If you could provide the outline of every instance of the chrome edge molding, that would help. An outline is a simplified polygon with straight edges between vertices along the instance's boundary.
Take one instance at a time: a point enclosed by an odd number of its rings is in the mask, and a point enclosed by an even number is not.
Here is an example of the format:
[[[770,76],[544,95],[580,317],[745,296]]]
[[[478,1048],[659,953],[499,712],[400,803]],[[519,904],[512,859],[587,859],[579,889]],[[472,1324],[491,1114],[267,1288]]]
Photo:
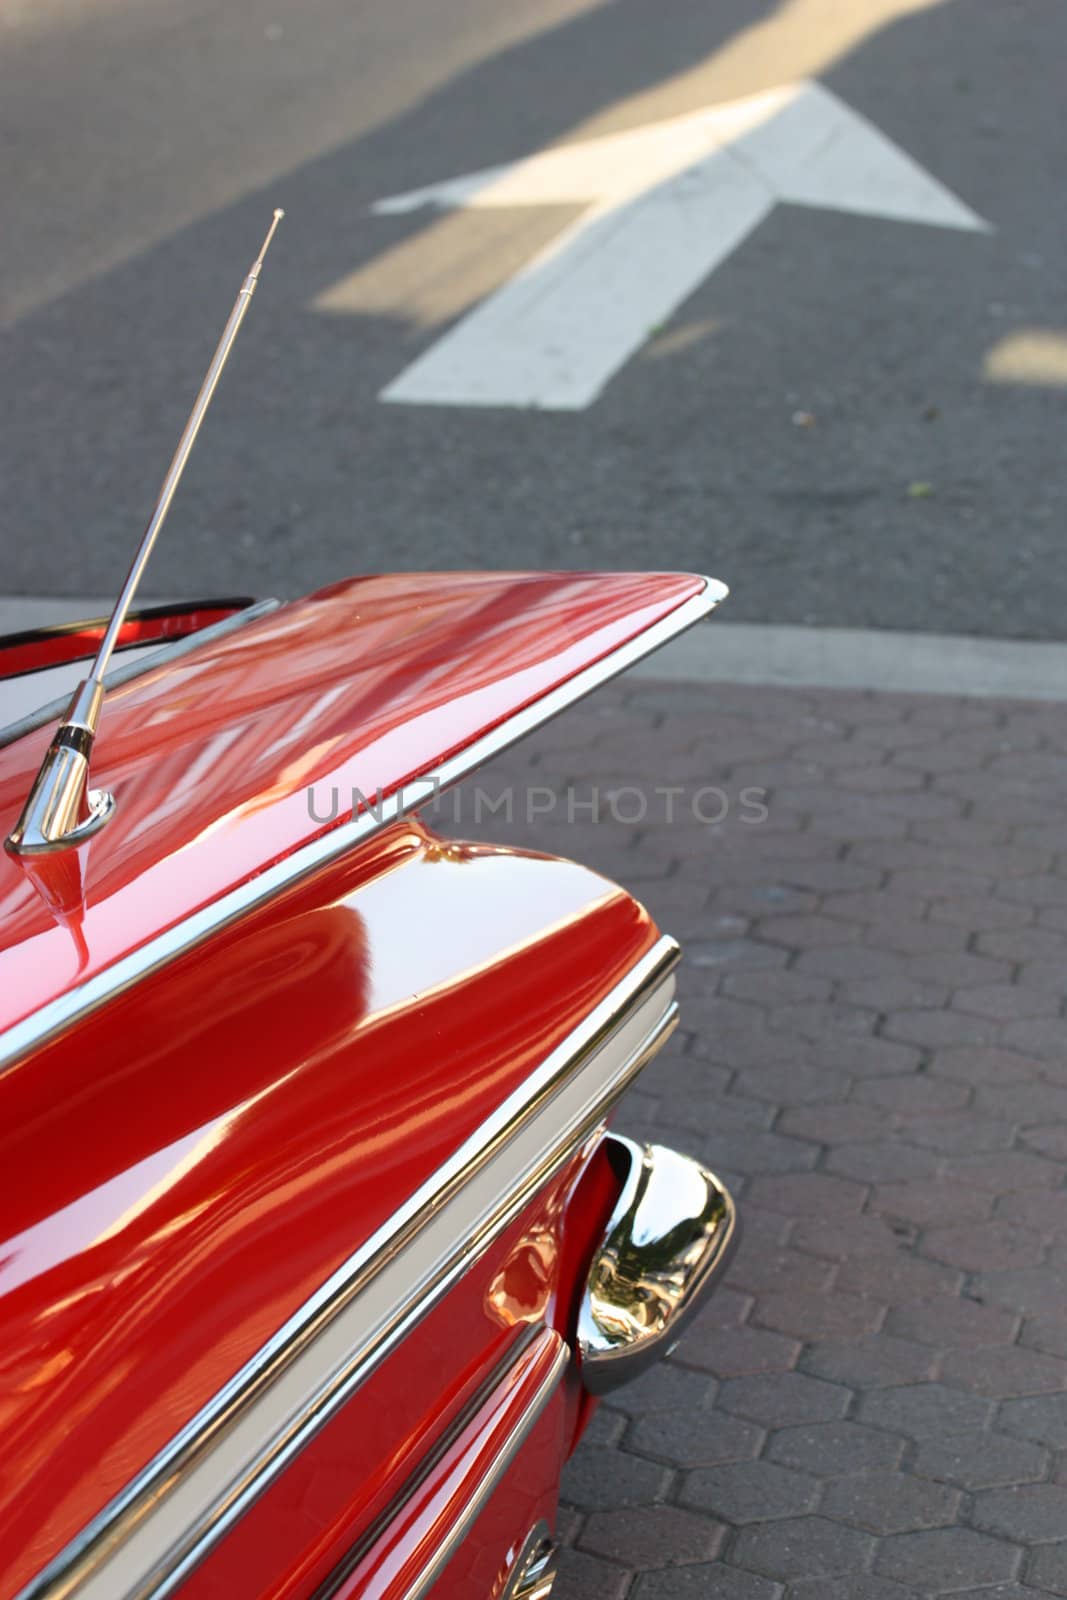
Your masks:
[[[727,1269],[739,1237],[737,1213],[730,1193],[709,1170],[690,1158],[661,1145],[641,1146],[611,1133],[606,1139],[609,1152],[624,1168],[623,1187],[590,1270],[578,1317],[578,1346],[583,1384],[589,1392],[600,1396],[633,1379],[674,1346],[686,1322]]]
[[[560,1338],[560,1347],[550,1368],[495,1459],[474,1488],[470,1498],[427,1566],[404,1596],[404,1600],[424,1600],[486,1505],[557,1389],[569,1361],[569,1346]]]
[[[164,1600],[411,1329],[423,1318],[592,1132],[677,1024],[677,1007],[666,987],[680,954],[676,941],[663,936],[624,979],[371,1238],[339,1268],[138,1475],[19,1594],[15,1600],[63,1600],[107,1576],[105,1567],[227,1437],[361,1294],[371,1294],[378,1280],[439,1220],[449,1226],[448,1204],[474,1189],[476,1179],[485,1173],[493,1198],[458,1237],[450,1231],[446,1250],[428,1266],[361,1344],[345,1342],[346,1363],[330,1372],[280,1429],[275,1428],[235,1473],[227,1477],[208,1507],[171,1539],[136,1584],[100,1590],[112,1600]],[[596,1063],[604,1050],[638,1023],[643,1030],[588,1097],[571,1110],[548,1144],[538,1122]],[[510,1163],[523,1136],[534,1140],[534,1151],[508,1188],[498,1188],[491,1164],[505,1153]],[[642,1023],[642,1013],[660,995],[663,1002],[654,1021]]]
[[[238,920],[242,915],[347,852],[374,832],[418,808],[421,799],[402,794],[384,797],[381,806],[334,828],[155,938],[0,1034],[0,1072],[146,976]],[[729,593],[725,585],[707,577],[704,589],[645,632],[560,685],[439,766],[439,792],[443,792],[545,722],[706,616]]]
[[[392,1499],[346,1552],[334,1568],[315,1589],[310,1600],[330,1600],[355,1571],[420,1489],[455,1441],[535,1343],[549,1332],[543,1321],[526,1327],[446,1428]],[[506,1452],[512,1439],[518,1433],[517,1445],[521,1445],[549,1399],[570,1359],[570,1350],[557,1335],[561,1348],[543,1385],[538,1388],[503,1448]],[[405,1600],[419,1593],[419,1585],[429,1586],[441,1569],[434,1561],[431,1577],[427,1567],[406,1594]],[[490,1493],[502,1477],[515,1452],[511,1451],[498,1471],[493,1471]]]

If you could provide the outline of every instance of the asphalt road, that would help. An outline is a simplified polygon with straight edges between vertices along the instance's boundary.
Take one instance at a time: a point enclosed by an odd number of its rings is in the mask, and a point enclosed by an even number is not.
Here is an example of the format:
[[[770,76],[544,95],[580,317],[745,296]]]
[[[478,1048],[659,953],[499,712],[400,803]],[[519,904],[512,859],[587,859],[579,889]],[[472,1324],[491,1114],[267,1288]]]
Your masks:
[[[1040,0],[786,0],[782,5],[682,0],[455,0],[446,8],[420,0],[238,0],[0,0],[0,591],[18,594],[106,593],[117,587],[238,284],[276,202],[289,214],[146,584],[149,592],[297,593],[351,573],[393,567],[670,565],[708,570],[732,583],[732,619],[1062,638],[1067,587],[1062,530],[1067,399],[1065,62],[1067,13]],[[983,234],[780,205],[650,336],[586,410],[383,405],[379,391],[578,215],[579,205],[375,216],[373,201],[565,143],[636,127],[800,78],[817,77],[993,226]]]

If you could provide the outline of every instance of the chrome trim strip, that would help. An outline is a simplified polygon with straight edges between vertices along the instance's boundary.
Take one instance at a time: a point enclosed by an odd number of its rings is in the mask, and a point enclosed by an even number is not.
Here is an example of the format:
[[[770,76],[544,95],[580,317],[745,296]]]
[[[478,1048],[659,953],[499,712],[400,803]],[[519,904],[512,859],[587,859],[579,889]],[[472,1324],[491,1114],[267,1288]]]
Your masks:
[[[311,1600],[330,1600],[340,1586],[346,1582],[419,1490],[458,1437],[471,1422],[519,1361],[525,1356],[534,1342],[547,1331],[544,1323],[537,1323],[524,1328],[460,1412],[447,1427],[386,1507],[345,1553],[334,1568],[314,1591]],[[569,1347],[564,1346],[566,1358],[563,1365],[569,1360]]]
[[[610,993],[417,1192],[326,1282],[86,1528],[23,1589],[16,1600],[61,1600],[74,1593],[98,1600],[161,1600],[175,1589],[296,1454],[481,1254],[583,1142],[670,1033],[678,1019],[670,974],[680,954],[676,941],[662,937]],[[135,1539],[146,1548],[132,1555],[139,1574],[116,1581],[115,1565],[127,1560]],[[210,1489],[196,1483],[197,1473],[222,1460],[221,1480]],[[362,1312],[362,1328],[350,1329],[348,1312]],[[263,1407],[273,1407],[279,1416],[256,1420]],[[178,1506],[183,1494],[194,1504],[184,1512]],[[317,1370],[303,1377],[306,1362]]]
[[[166,644],[133,662],[119,665],[108,671],[104,680],[105,690],[110,691],[158,667],[168,665],[205,643],[214,642],[250,622],[279,609],[281,602],[276,599],[264,599],[194,633]],[[0,729],[0,750],[26,734],[54,721],[65,712],[70,702],[70,691]],[[102,623],[107,619],[91,619]]]
[[[605,1141],[609,1154],[622,1169],[623,1187],[589,1271],[579,1311],[577,1339],[583,1384],[590,1393],[600,1396],[635,1378],[674,1347],[687,1320],[727,1270],[740,1236],[736,1209],[730,1193],[710,1171],[692,1159],[662,1145],[640,1145],[612,1133]]]
[[[533,1431],[534,1424],[559,1386],[571,1353],[561,1338],[560,1346],[550,1367],[498,1455],[475,1487],[466,1505],[434,1553],[434,1558],[411,1586],[403,1600],[423,1600],[448,1565],[490,1500],[494,1490]]]
[[[155,938],[0,1034],[0,1072],[145,977],[239,919],[245,913],[344,854],[373,833],[426,802],[427,796],[408,792],[418,785],[410,784],[398,795],[385,797],[380,806],[334,828]],[[438,767],[441,793],[587,694],[707,615],[728,593],[723,584],[708,578],[704,589],[650,629],[528,706]]]
[[[473,1489],[470,1498],[446,1537],[437,1548],[430,1562],[413,1585],[408,1588],[403,1600],[423,1600],[456,1552],[508,1470],[557,1389],[570,1358],[569,1348],[562,1339],[554,1361],[499,1453]]]

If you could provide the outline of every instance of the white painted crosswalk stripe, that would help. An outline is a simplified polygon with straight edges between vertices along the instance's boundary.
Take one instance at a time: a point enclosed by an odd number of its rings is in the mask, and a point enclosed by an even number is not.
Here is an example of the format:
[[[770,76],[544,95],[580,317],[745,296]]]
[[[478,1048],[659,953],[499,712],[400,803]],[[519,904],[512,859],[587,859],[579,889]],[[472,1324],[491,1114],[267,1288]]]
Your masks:
[[[395,215],[429,205],[445,209],[514,207],[586,202],[587,209],[554,243],[434,344],[381,393],[391,403],[583,409],[648,337],[749,234],[779,202],[948,228],[985,232],[989,225],[869,122],[819,83],[807,81],[600,139],[551,149],[511,165],[471,174],[377,202],[378,213]]]

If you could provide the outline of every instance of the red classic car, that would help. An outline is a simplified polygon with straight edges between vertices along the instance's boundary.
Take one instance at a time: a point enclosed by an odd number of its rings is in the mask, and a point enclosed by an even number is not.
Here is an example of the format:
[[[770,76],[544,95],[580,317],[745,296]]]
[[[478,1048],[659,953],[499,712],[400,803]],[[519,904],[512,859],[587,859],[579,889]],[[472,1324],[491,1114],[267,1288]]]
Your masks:
[[[718,1180],[689,1159],[606,1132],[613,1105],[673,1029],[676,946],[625,891],[567,860],[438,838],[417,815],[419,804],[713,608],[722,586],[685,574],[474,574],[362,577],[285,606],[233,602],[165,608],[0,640],[0,833],[0,1145],[4,1178],[0,1233],[0,1597],[4,1600],[328,1600],[516,1600],[549,1595],[555,1571],[553,1526],[560,1471],[600,1396],[664,1352],[727,1261],[737,1232],[733,1204]],[[94,667],[70,705],[40,706],[106,638],[121,653],[106,687]]]

